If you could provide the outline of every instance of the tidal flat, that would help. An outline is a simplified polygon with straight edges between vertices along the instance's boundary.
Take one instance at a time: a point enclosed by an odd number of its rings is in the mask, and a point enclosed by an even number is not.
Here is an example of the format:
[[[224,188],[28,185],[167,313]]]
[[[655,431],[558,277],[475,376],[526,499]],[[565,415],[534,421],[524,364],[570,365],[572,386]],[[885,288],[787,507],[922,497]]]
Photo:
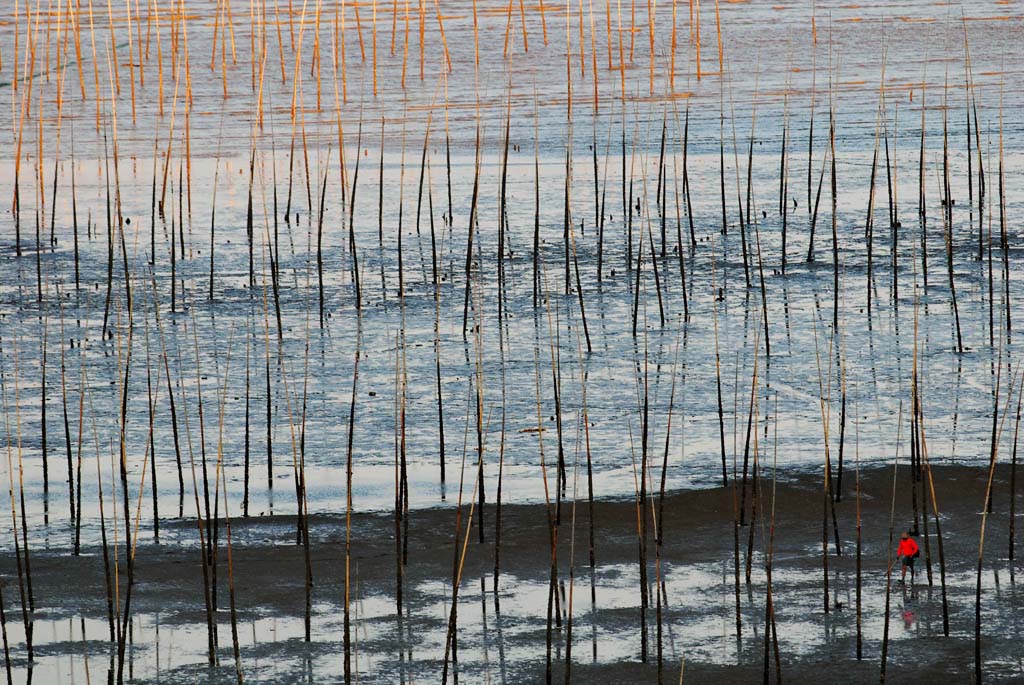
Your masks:
[[[0,267],[0,483],[0,611],[7,682],[485,682],[1014,681],[1024,677],[1017,553],[1017,449],[1024,381],[1019,362],[1024,158],[1024,92],[1019,52],[1024,20],[1019,2],[845,4],[834,2],[499,2],[480,0],[17,0],[0,11]],[[895,544],[908,529],[921,548],[914,583],[903,582]]]

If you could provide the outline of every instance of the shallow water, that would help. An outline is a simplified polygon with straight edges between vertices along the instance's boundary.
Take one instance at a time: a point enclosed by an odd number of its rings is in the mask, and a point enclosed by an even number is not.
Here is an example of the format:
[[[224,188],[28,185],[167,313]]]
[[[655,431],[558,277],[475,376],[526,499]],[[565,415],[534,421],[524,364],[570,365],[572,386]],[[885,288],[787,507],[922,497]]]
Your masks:
[[[758,570],[752,585],[744,585],[743,630],[737,639],[731,562],[664,568],[666,596],[681,600],[664,605],[663,655],[668,673],[678,673],[680,661],[723,666],[760,663],[764,642],[764,575]],[[497,598],[491,590],[493,577],[465,578],[459,605],[458,669],[462,678],[503,682],[540,675],[544,667],[544,616],[548,600],[547,584],[505,575]],[[353,598],[354,667],[367,682],[434,680],[440,676],[450,602],[450,585],[430,582],[408,588],[407,611],[396,624],[393,597],[377,595]],[[311,644],[303,641],[303,618],[250,611],[238,623],[239,650],[246,679],[254,682],[339,681],[343,676],[340,610],[335,604],[316,604],[313,631],[322,637]],[[235,680],[230,618],[226,609],[217,616],[221,644],[216,667],[207,664],[206,622],[174,610],[153,614],[144,612],[132,618],[133,643],[127,648],[125,673],[134,682],[191,682],[197,677],[223,683]],[[803,571],[776,572],[773,579],[779,629],[779,648],[787,667],[806,659],[856,663],[854,580],[848,568],[835,573],[833,592],[845,604],[827,615],[818,611],[815,579]],[[635,625],[637,568],[633,565],[604,565],[596,576],[596,609],[591,608],[587,572],[578,575],[572,614],[572,653],[579,664],[606,665],[640,660],[641,640]],[[39,613],[34,624],[37,659],[32,678],[36,682],[72,682],[88,673],[101,679],[117,660],[105,641],[106,620],[52,617]],[[965,624],[943,639],[940,591],[920,581],[915,587],[893,583],[888,631],[889,667],[895,673],[930,663],[933,651],[971,639],[971,632]],[[985,614],[987,623],[1000,629],[986,643],[986,673],[998,680],[1020,676],[1021,663],[1011,644],[1020,627],[1012,608],[1019,600],[1016,586],[1000,589],[998,573],[985,575],[983,589],[996,597]],[[865,673],[875,665],[884,628],[885,576],[865,582],[863,612]],[[953,603],[970,605],[974,575],[968,572],[949,576]],[[565,660],[568,613],[554,632],[553,658],[559,669]],[[945,676],[955,678],[969,658],[967,654],[950,655]],[[8,630],[12,653],[25,648],[19,623]],[[26,671],[19,670],[15,682],[26,682]]]
[[[728,452],[741,443],[756,345],[763,391],[777,390],[779,429],[780,466],[809,468],[822,462],[820,397],[829,399],[832,434],[837,431],[839,380],[844,371],[851,413],[863,418],[861,458],[889,459],[900,401],[909,393],[921,232],[916,220],[920,100],[908,101],[924,69],[929,82],[926,138],[929,288],[920,290],[920,355],[932,460],[985,457],[998,345],[990,344],[988,272],[976,253],[978,210],[967,205],[961,23],[946,20],[947,9],[912,3],[902,8],[817,8],[818,47],[807,44],[808,17],[794,9],[730,5],[722,13],[732,68],[724,122],[728,235],[720,235],[718,83],[714,73],[694,83],[693,100],[631,98],[624,128],[618,108],[574,108],[571,216],[593,354],[581,356],[579,300],[564,292],[564,109],[546,97],[513,105],[507,177],[506,318],[499,332],[496,254],[504,111],[484,109],[472,304],[482,326],[485,489],[494,498],[505,391],[504,496],[513,501],[540,499],[536,433],[538,389],[542,422],[554,429],[550,341],[554,340],[560,372],[561,438],[544,432],[546,455],[581,450],[582,375],[586,375],[590,449],[598,495],[630,492],[633,466],[623,446],[630,433],[639,451],[638,364],[648,359],[653,414],[651,444],[662,445],[673,376],[677,379],[668,484],[713,483],[721,469],[714,362],[713,286],[723,290],[716,309]],[[118,434],[119,371],[131,343],[127,445],[134,483],[148,454],[147,367],[155,394],[154,439],[161,512],[181,512],[161,348],[178,388],[179,425],[189,415],[193,453],[214,459],[220,439],[231,500],[238,503],[243,486],[246,358],[249,370],[250,509],[294,512],[289,484],[298,438],[304,437],[311,509],[336,512],[344,500],[343,462],[356,337],[362,350],[354,444],[353,502],[358,509],[392,507],[396,416],[395,350],[404,324],[410,506],[435,506],[456,487],[467,429],[473,445],[473,334],[463,336],[464,264],[473,182],[473,122],[450,116],[451,189],[447,182],[442,110],[435,106],[428,154],[439,274],[439,339],[448,489],[440,488],[429,201],[418,190],[425,123],[416,115],[398,116],[396,106],[414,110],[435,100],[431,80],[408,79],[406,92],[393,81],[399,62],[382,56],[379,97],[365,99],[354,227],[365,303],[356,326],[346,207],[341,203],[333,110],[308,114],[305,158],[297,141],[294,180],[288,184],[290,132],[279,102],[276,125],[259,133],[253,201],[255,287],[249,289],[247,109],[223,118],[215,75],[196,65],[191,191],[183,201],[185,257],[177,259],[176,314],[170,312],[169,249],[179,151],[172,150],[164,217],[150,211],[155,174],[160,196],[165,168],[140,137],[158,134],[163,148],[170,123],[153,113],[153,78],[138,87],[136,124],[130,124],[125,87],[117,104],[120,163],[115,171],[102,161],[102,141],[69,92],[61,134],[57,203],[50,208],[56,124],[44,119],[42,233],[43,303],[36,303],[35,195],[22,185],[20,218],[25,254],[17,259],[7,233],[2,294],[8,407],[24,409],[6,432],[20,446],[33,521],[43,520],[40,361],[44,327],[47,341],[47,416],[51,518],[66,521],[67,462],[62,410],[66,396],[75,462],[83,355],[90,389],[83,442],[83,516],[95,520],[95,441],[104,457]],[[1019,24],[1019,16],[1000,21],[994,4],[968,23],[988,179],[984,224],[996,210],[999,85],[1005,82],[1004,166],[1010,180],[1021,167],[1012,69],[993,74],[999,41]],[[905,223],[898,241],[899,301],[893,301],[886,186],[880,177],[875,202],[874,309],[868,319],[864,231],[881,59],[863,44],[869,37],[888,46],[886,81],[898,217]],[[841,87],[836,90],[837,226],[841,270],[840,338],[833,340],[829,179],[825,173],[813,265],[804,262],[810,222],[805,198],[810,79],[816,89],[813,176],[825,169],[828,119],[827,18]],[[955,356],[941,220],[942,91],[949,67],[949,118],[955,279],[965,354]],[[133,338],[128,341],[123,259],[114,259],[112,298],[107,306],[107,180],[119,185],[125,247],[133,289]],[[787,275],[781,278],[781,218],[777,209],[782,116],[780,93],[789,78],[790,158]],[[766,365],[758,270],[751,255],[751,289],[745,287],[737,219],[749,207],[760,217],[749,243],[760,243],[771,356]],[[507,62],[484,50],[482,71],[558,72],[554,22],[563,9],[549,10],[550,45]],[[540,237],[546,307],[533,308],[534,126],[540,137]],[[658,264],[657,282],[645,257],[639,314],[648,334],[631,337],[637,243],[648,222]],[[471,41],[454,41],[448,97],[464,109],[474,86],[466,71]],[[688,233],[679,128],[690,106],[687,164],[697,245],[678,260],[678,235]],[[265,244],[275,230],[280,253],[281,351],[272,343],[277,332]],[[74,288],[69,146],[73,126],[81,258],[79,290]],[[597,279],[592,143],[595,138],[603,209],[603,279]],[[656,203],[661,125],[666,122],[666,174],[672,181],[663,233]],[[323,248],[324,324],[319,325],[315,220],[325,177]],[[343,108],[349,189],[354,173],[359,110]],[[235,88],[247,89],[245,22],[237,17]],[[266,393],[268,356],[270,372],[275,493],[268,488]],[[209,51],[210,24],[199,11],[190,34],[196,62]],[[622,204],[630,195],[643,206],[633,221],[633,262],[628,264]],[[1015,222],[1007,223],[1011,304],[1019,298]],[[773,25],[753,83],[746,43]],[[750,202],[746,197],[746,151],[753,102],[757,105]],[[949,41],[948,60],[925,64],[920,46]],[[1004,308],[996,216],[994,311]],[[189,491],[186,428],[179,426],[185,490]],[[381,196],[379,111],[387,114]],[[503,28],[497,8],[488,9],[484,36]],[[449,32],[473,34],[454,6]],[[222,433],[217,419],[225,372],[229,374]],[[690,319],[684,323],[680,270],[685,269]],[[155,328],[151,275],[156,281],[162,328]],[[1005,215],[1012,218],[1020,201],[1009,183]],[[353,89],[367,68],[349,56]],[[213,293],[209,284],[211,223],[215,223]],[[628,74],[637,93],[646,80],[639,65]],[[622,181],[622,131],[632,191]],[[102,341],[104,313],[120,337]],[[27,131],[25,169],[37,166]],[[201,427],[196,406],[200,384],[206,405]],[[8,160],[1,177],[12,190],[14,170]],[[399,302],[399,220],[404,302]],[[293,222],[282,222],[290,187]],[[498,105],[508,93],[490,78]],[[896,38],[912,26],[917,42]],[[455,222],[445,226],[449,193]],[[802,63],[816,53],[818,73]],[[45,241],[50,218],[57,243]],[[160,259],[150,265],[151,237]],[[278,220],[273,217],[276,173]]]
[[[565,496],[586,491],[572,465],[592,461],[595,497],[634,493],[641,452],[666,465],[666,488],[714,486],[743,466],[755,365],[760,459],[776,456],[781,477],[822,468],[827,432],[831,458],[888,463],[906,429],[916,341],[929,457],[935,463],[983,464],[991,454],[993,399],[1000,359],[1000,413],[1017,358],[1011,326],[1024,293],[1020,263],[1021,69],[1011,50],[1022,30],[1019,7],[1007,3],[843,5],[802,4],[725,3],[720,7],[725,74],[720,73],[714,12],[702,7],[700,80],[688,6],[661,2],[651,23],[646,5],[562,6],[444,3],[442,18],[452,67],[445,77],[435,11],[425,2],[422,81],[418,6],[380,5],[373,70],[371,5],[359,3],[365,62],[351,4],[343,18],[325,7],[319,26],[293,2],[255,22],[238,2],[227,33],[215,2],[188,4],[192,102],[186,121],[184,82],[175,98],[170,7],[133,13],[131,43],[123,8],[115,9],[117,69],[107,63],[111,41],[107,11],[97,8],[78,63],[67,16],[28,9],[38,47],[32,89],[13,74],[26,68],[27,15],[0,11],[0,95],[10,93],[10,107],[0,108],[0,188],[19,193],[0,231],[0,358],[5,406],[3,480],[23,494],[31,545],[69,550],[75,534],[71,507],[80,506],[82,545],[99,544],[101,485],[107,516],[123,517],[117,460],[123,437],[128,492],[142,538],[155,538],[154,520],[201,516],[203,486],[222,469],[230,516],[295,513],[299,463],[310,512],[345,509],[347,445],[353,448],[352,503],[357,512],[394,508],[398,460],[404,444],[410,508],[446,506],[474,497],[479,428],[485,499],[519,503],[555,498],[559,455],[570,469]],[[945,130],[954,210],[949,235],[963,352],[957,354],[941,197]],[[969,161],[964,46],[966,30],[971,66],[987,192],[980,203],[976,148]],[[865,226],[876,131],[886,133],[893,169],[888,177],[882,147],[874,201],[874,257],[869,278]],[[136,639],[139,677],[156,679],[155,617],[141,616]],[[727,595],[721,626],[710,616],[682,637],[706,662],[725,657],[695,638],[729,628]],[[167,638],[175,649],[205,663],[202,625],[176,626]],[[516,583],[507,632],[536,614],[538,588]],[[782,274],[781,150],[784,128],[788,139],[786,273]],[[918,215],[922,101],[925,105],[925,238]],[[834,112],[837,205],[832,216],[829,104]],[[805,260],[819,177],[822,187],[812,263]],[[1005,272],[996,168],[1005,173]],[[363,307],[357,317],[350,221],[355,237]],[[534,225],[540,242],[540,304],[534,304]],[[322,207],[323,321],[317,271],[318,218]],[[279,269],[280,331],[270,277],[271,247]],[[80,626],[54,622],[52,642],[70,642]],[[337,675],[336,654],[316,656],[314,672]],[[360,355],[353,434],[348,431],[356,349]],[[899,225],[895,253],[888,218],[890,184]],[[294,620],[278,617],[281,634],[260,644],[294,638]],[[443,405],[445,483],[441,478],[438,396]],[[465,273],[471,215],[475,221],[470,288]],[[608,660],[632,657],[630,649],[609,638]],[[683,166],[691,193],[694,246],[690,246]],[[1003,424],[1000,455],[1010,454],[1016,431]],[[833,288],[832,226],[840,268],[838,295]],[[336,70],[330,46],[344,34],[345,50]],[[567,86],[566,6],[569,14],[571,97]],[[440,629],[417,649],[444,649]],[[169,532],[163,540],[195,546],[190,534]],[[499,278],[499,225],[504,228],[503,290]],[[645,437],[641,409],[646,386],[651,416]],[[752,251],[744,268],[741,211]],[[578,275],[562,235],[569,222]],[[167,392],[174,390],[178,449]],[[222,67],[215,29],[231,56]],[[417,589],[443,605],[443,591]],[[507,646],[509,663],[528,658]],[[665,218],[656,199],[664,179]],[[849,419],[841,430],[843,387]]]

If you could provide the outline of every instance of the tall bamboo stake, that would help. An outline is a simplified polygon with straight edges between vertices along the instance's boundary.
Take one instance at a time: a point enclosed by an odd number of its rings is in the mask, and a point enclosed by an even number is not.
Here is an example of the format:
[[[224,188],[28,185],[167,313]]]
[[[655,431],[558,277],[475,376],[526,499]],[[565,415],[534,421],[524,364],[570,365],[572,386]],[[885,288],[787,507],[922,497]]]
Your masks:
[[[881,654],[880,683],[885,684],[888,654],[888,646],[890,615],[890,603],[892,584],[892,569],[896,561],[893,557],[893,547],[896,487],[900,441],[902,426],[902,400],[901,400],[898,414],[897,435],[893,466],[893,480],[887,550],[887,560],[885,608]]]

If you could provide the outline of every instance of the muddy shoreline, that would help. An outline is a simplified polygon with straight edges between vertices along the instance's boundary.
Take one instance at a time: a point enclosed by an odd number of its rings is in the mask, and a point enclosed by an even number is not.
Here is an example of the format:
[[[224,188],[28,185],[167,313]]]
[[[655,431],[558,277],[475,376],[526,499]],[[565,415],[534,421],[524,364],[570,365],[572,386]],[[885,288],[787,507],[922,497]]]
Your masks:
[[[783,678],[811,678],[827,667],[830,680],[856,681],[878,677],[889,523],[892,468],[861,472],[862,548],[864,607],[863,660],[855,654],[855,471],[844,473],[844,498],[836,505],[842,555],[838,556],[829,530],[830,613],[823,612],[821,544],[823,501],[820,477],[804,475],[778,479],[773,587]],[[685,659],[684,678],[747,681],[763,675],[765,578],[764,560],[771,481],[762,479],[749,586],[744,577],[750,526],[740,528],[741,637],[735,635],[733,488],[676,491],[664,495],[661,572],[665,580],[662,643],[664,677],[675,681]],[[411,511],[408,523],[408,561],[403,582],[405,613],[401,622],[395,617],[396,557],[393,514],[353,514],[354,619],[363,680],[384,682],[399,673],[412,680],[434,680],[440,673],[454,553],[455,507]],[[465,679],[531,680],[544,675],[550,546],[544,506],[503,503],[498,596],[493,595],[495,506],[484,507],[485,544],[478,543],[475,517],[460,587],[460,669]],[[657,677],[657,628],[654,590],[648,612],[648,661],[642,664],[639,608],[637,510],[635,500],[596,500],[594,506],[596,607],[591,609],[588,502],[564,502],[558,548],[559,584],[567,594],[570,559],[574,570],[572,671],[583,680],[609,682]],[[914,587],[893,585],[889,653],[890,680],[929,678],[964,680],[973,668],[974,574],[987,469],[936,465],[934,475],[943,531],[951,636],[942,636],[940,573],[933,522],[929,521],[932,585],[923,553]],[[296,543],[295,517],[232,519],[232,556],[240,633],[253,621],[271,618],[301,626],[304,612],[304,554]],[[206,628],[195,520],[167,520],[158,546],[140,532],[132,600],[133,617],[158,615],[162,627],[196,625],[194,650],[203,659]],[[1007,561],[1010,467],[1000,464],[994,479],[994,509],[986,528],[982,633],[987,676],[1021,678],[1021,595]],[[40,622],[74,622],[83,616],[105,626],[107,615],[102,548],[89,548],[77,559],[65,549],[45,550],[30,538],[33,587],[36,599],[37,656],[82,655],[83,646],[70,641],[39,645]],[[310,520],[314,610],[311,645],[301,645],[301,635],[287,638],[288,661],[308,666],[315,679],[335,680],[342,639],[340,624],[344,591],[344,516],[317,515]],[[234,678],[229,617],[225,538],[220,534],[218,592],[220,665],[207,672],[200,662],[162,671],[162,682],[189,681],[198,669],[207,677]],[[20,621],[15,558],[9,552],[1,558],[9,630]],[[910,527],[913,521],[909,467],[901,467],[897,479],[896,528]],[[270,634],[242,651],[243,669],[286,654]],[[552,626],[553,673],[564,677],[567,622]],[[93,629],[87,639],[94,669],[103,666],[106,641]],[[656,575],[654,537],[648,539],[648,579],[653,589]],[[15,669],[26,668],[23,646],[11,641]],[[263,682],[286,682],[292,675],[259,677]],[[721,634],[708,636],[706,626],[718,627]]]

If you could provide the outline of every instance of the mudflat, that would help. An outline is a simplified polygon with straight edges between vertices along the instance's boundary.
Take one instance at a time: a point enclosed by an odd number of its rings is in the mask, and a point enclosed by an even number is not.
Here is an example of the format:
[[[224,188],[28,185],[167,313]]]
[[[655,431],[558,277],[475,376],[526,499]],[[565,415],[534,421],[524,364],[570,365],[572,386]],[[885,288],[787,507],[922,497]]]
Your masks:
[[[485,542],[479,543],[479,511],[467,503],[409,512],[404,549],[396,544],[394,513],[352,513],[349,609],[353,639],[352,662],[363,682],[440,680],[449,626],[454,625],[454,657],[447,675],[470,681],[535,682],[546,675],[562,680],[568,667],[581,681],[604,682],[667,680],[745,682],[764,677],[777,677],[774,640],[766,640],[766,553],[772,544],[772,597],[782,679],[862,682],[879,677],[884,634],[887,630],[887,681],[969,680],[974,667],[976,573],[988,468],[935,465],[932,470],[941,527],[941,556],[929,491],[916,518],[922,552],[914,580],[901,584],[898,564],[886,594],[890,532],[915,528],[914,493],[919,507],[929,478],[916,482],[906,464],[895,471],[891,467],[862,470],[859,474],[847,463],[835,508],[839,548],[820,473],[780,474],[775,484],[764,468],[747,482],[745,526],[732,524],[743,491],[734,486],[650,493],[641,509],[638,500],[563,498],[552,549],[558,506],[501,504],[500,545],[495,541],[497,506],[483,507]],[[304,642],[305,555],[294,516],[259,516],[230,520],[230,561],[225,520],[218,520],[216,582],[216,665],[207,664],[207,623],[196,519],[165,520],[158,545],[143,530],[134,556],[129,663],[137,682],[235,681],[229,580],[233,582],[241,670],[252,682],[337,681],[342,673],[346,521],[344,515],[312,515],[309,522],[313,604],[309,644]],[[112,662],[103,548],[89,545],[79,557],[30,539],[36,659],[42,664],[87,661],[92,678],[103,677]],[[994,471],[981,574],[981,653],[986,677],[1021,678],[1022,594],[1008,556],[1011,467],[1001,463]],[[12,669],[25,674],[16,557],[8,552],[1,559]],[[645,516],[647,598],[641,598],[639,516]],[[857,659],[858,502],[860,511],[861,659]],[[122,548],[116,582],[109,576],[122,605],[128,581]],[[453,571],[461,565],[457,613],[450,612]],[[827,539],[827,588],[822,543]],[[944,595],[950,635],[944,635]],[[403,612],[397,611],[399,572]]]

